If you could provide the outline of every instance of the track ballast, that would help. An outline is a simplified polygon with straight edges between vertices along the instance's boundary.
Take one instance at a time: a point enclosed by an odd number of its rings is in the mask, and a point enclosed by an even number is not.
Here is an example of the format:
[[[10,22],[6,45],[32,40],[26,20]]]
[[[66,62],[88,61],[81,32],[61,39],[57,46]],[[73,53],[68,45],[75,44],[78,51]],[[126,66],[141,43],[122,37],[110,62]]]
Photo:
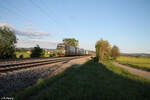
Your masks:
[[[22,62],[10,64],[0,64],[0,73],[5,73],[9,72],[23,69],[32,67],[36,67],[44,65],[51,64],[55,63],[68,61],[74,59],[81,58],[81,56],[78,56],[74,57],[64,57],[56,58],[42,59],[38,61],[35,61],[35,58],[33,62],[32,60],[29,62]]]

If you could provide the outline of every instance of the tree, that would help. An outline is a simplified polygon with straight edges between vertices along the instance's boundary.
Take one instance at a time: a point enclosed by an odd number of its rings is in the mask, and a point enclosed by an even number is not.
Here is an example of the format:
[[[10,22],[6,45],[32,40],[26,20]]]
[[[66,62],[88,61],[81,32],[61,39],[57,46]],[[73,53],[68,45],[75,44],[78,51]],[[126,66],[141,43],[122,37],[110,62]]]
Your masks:
[[[57,57],[58,56],[56,52],[55,52],[51,54],[50,53],[49,57]]]
[[[0,59],[4,59],[15,58],[15,43],[17,43],[17,39],[13,31],[12,32],[9,28],[5,27],[0,27]]]
[[[63,43],[70,45],[74,47],[78,47],[78,40],[77,40],[74,38],[65,38],[64,40],[63,38]]]
[[[116,59],[119,55],[120,57],[120,52],[118,47],[115,45],[114,45],[111,50],[111,54],[114,59]]]
[[[102,40],[97,41],[95,46],[96,50],[96,57],[98,57],[98,61],[101,62],[103,60],[104,56],[104,54],[108,53],[109,51],[110,53],[110,45],[108,41],[104,40],[100,39]]]
[[[33,57],[43,57],[44,55],[44,50],[39,47],[39,45],[38,45],[32,49],[32,52],[30,56]]]

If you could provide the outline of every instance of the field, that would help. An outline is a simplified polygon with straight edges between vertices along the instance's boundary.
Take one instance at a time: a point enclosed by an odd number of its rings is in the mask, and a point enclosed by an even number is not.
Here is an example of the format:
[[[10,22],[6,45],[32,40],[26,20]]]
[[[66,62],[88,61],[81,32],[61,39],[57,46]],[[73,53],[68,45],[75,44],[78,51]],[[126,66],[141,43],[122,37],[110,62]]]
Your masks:
[[[15,52],[17,58],[19,58],[21,54],[22,56],[23,54],[23,58],[29,58],[30,56],[30,54],[25,52]]]
[[[46,80],[40,79],[37,84],[33,86],[28,88],[21,92],[13,94],[12,96],[14,96],[16,100],[67,100],[118,100],[146,100],[150,99],[150,94],[149,96],[150,90],[150,80],[147,80],[138,76],[134,75],[123,69],[115,66],[110,62],[105,62],[97,64],[94,63],[92,59],[80,67],[77,67],[74,65],[63,72],[53,77]]]
[[[30,53],[24,52],[15,52],[17,58],[19,58],[21,54],[22,56],[23,54],[23,58],[30,58]],[[50,54],[46,53],[45,52],[44,57],[49,57]]]
[[[125,56],[122,56],[118,58],[117,61],[118,62],[121,64],[128,65],[128,66],[140,69],[148,71],[150,71],[150,57],[142,57],[138,56],[140,57]]]

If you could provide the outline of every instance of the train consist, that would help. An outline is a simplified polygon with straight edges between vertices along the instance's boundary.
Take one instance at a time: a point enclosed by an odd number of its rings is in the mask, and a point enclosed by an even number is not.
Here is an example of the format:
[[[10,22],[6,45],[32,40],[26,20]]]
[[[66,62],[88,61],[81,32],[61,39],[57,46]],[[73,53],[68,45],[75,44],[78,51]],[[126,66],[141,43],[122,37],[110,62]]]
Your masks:
[[[60,43],[58,44],[57,45],[57,49],[60,56],[80,56],[87,55],[90,53],[86,50],[82,49],[68,45],[64,43]]]

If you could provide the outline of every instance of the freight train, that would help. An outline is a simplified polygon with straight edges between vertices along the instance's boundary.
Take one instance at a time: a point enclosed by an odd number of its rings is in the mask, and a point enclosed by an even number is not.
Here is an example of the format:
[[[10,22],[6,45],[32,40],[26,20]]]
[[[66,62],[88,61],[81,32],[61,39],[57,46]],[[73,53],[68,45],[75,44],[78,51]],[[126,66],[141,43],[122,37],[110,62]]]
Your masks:
[[[64,43],[60,43],[56,45],[58,46],[57,47],[58,55],[61,56],[79,56],[88,55],[89,54],[87,50],[82,49],[68,45]]]

